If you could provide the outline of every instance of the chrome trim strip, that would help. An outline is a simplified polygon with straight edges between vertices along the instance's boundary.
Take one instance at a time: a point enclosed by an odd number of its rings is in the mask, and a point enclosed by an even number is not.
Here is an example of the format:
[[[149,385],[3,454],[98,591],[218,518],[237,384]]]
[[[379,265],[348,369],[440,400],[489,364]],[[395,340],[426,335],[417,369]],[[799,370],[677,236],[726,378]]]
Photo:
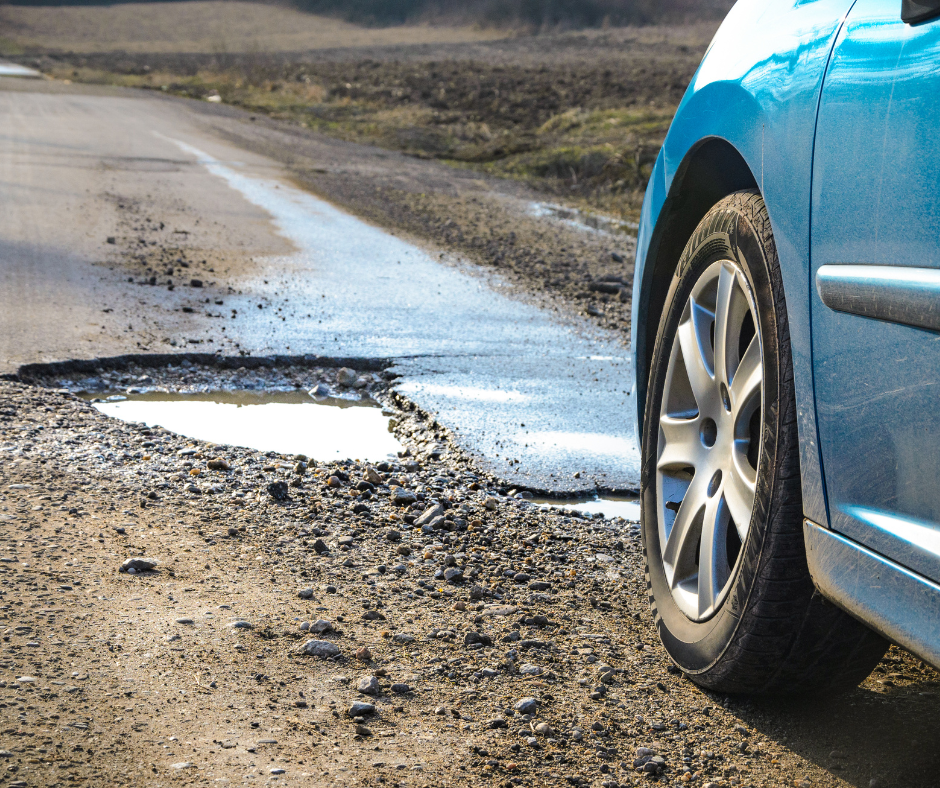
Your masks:
[[[804,534],[810,573],[819,591],[834,603],[895,643],[909,650],[935,667],[940,667],[940,586],[866,548],[855,542],[805,519]]]
[[[815,276],[817,291],[824,304],[833,310],[934,331],[940,331],[940,269],[918,267],[842,264],[829,264],[820,267]]]

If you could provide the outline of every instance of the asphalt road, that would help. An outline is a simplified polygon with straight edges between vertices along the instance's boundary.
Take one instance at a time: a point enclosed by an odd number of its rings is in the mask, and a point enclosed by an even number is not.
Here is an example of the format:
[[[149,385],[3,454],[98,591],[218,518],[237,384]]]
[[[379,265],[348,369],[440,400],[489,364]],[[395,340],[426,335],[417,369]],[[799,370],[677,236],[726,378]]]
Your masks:
[[[0,176],[5,186],[0,193],[0,372],[13,372],[22,364],[135,353],[192,351],[258,355],[278,354],[385,359],[398,375],[397,389],[437,416],[484,466],[512,483],[557,492],[634,488],[639,478],[630,417],[632,377],[623,335],[602,330],[579,317],[550,310],[540,299],[438,249],[424,248],[361,221],[295,186],[281,164],[226,142],[193,104],[147,93],[0,79]],[[255,128],[246,115],[228,122]]]

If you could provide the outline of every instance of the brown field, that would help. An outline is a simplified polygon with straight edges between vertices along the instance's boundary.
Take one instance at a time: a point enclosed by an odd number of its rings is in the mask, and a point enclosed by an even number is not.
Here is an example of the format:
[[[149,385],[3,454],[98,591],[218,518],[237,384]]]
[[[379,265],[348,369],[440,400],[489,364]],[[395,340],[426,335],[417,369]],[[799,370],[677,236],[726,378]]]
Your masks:
[[[195,52],[200,53],[293,51],[341,47],[364,47],[413,44],[440,44],[489,40],[505,37],[505,32],[472,28],[418,25],[387,28],[365,28],[334,19],[307,14],[288,7],[235,0],[194,0],[186,3],[141,3],[83,7],[44,7],[0,6],[0,52],[11,54],[54,51],[80,53],[123,51],[131,53]]]

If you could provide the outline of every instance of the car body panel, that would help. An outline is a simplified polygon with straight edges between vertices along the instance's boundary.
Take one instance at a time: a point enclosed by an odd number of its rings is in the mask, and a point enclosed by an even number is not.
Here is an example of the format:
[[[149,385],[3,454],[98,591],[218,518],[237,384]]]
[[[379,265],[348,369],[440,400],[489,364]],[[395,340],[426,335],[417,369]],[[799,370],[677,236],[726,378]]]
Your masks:
[[[804,528],[808,564],[812,578],[823,595],[892,641],[911,651],[935,666],[940,666],[940,618],[936,613],[940,606],[940,586],[854,541],[810,521],[805,521]]]
[[[816,434],[809,307],[810,274],[809,269],[810,206],[815,115],[824,74],[836,35],[853,0],[739,0],[720,28],[679,107],[654,170],[644,203],[638,240],[632,322],[634,360],[639,382],[636,397],[638,437],[645,397],[646,358],[656,334],[639,324],[648,317],[650,274],[646,266],[656,229],[664,220],[664,207],[677,188],[676,177],[704,140],[721,139],[730,144],[745,161],[767,204],[780,260],[788,311],[798,408],[804,505],[807,517],[824,524],[827,519]]]
[[[940,18],[914,26],[903,23],[895,0],[857,0],[835,45],[819,106],[813,192],[812,268],[817,287],[811,293],[817,419],[832,529],[935,581],[940,581],[940,459],[938,425],[940,407],[940,335],[936,331],[940,308],[940,199]]]

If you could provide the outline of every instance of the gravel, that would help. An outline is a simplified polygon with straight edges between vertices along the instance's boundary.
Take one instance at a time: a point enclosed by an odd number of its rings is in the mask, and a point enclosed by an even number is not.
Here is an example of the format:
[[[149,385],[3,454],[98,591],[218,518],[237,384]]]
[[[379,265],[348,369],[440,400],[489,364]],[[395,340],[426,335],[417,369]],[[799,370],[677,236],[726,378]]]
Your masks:
[[[340,768],[369,768],[379,757],[402,785],[452,784],[627,785],[648,783],[736,786],[827,785],[932,786],[929,744],[938,733],[931,711],[938,674],[895,648],[861,689],[840,699],[806,705],[727,698],[702,692],[674,669],[660,648],[648,609],[638,533],[634,525],[535,506],[478,471],[431,419],[401,401],[391,402],[408,455],[382,463],[314,462],[298,477],[295,458],[195,442],[160,429],[112,421],[70,393],[59,376],[46,388],[0,380],[0,551],[15,561],[1,564],[0,617],[7,638],[0,698],[7,728],[31,734],[4,739],[17,778],[29,773],[29,784],[54,784],[72,776],[89,784],[148,783],[180,762],[202,779],[205,770],[240,781],[254,758],[287,759],[282,768],[337,783]],[[114,572],[129,556],[159,556],[158,571]],[[301,477],[285,502],[271,497],[268,484]],[[101,380],[132,381],[145,370],[95,373]],[[188,471],[198,466],[204,495],[187,494]],[[370,483],[369,510],[356,512],[362,480]],[[47,752],[68,750],[71,760],[54,768]],[[229,470],[208,470],[208,461],[224,458]],[[192,377],[210,381],[209,371],[191,367]],[[443,446],[439,459],[429,459],[427,448]],[[146,370],[159,386],[161,371]]]

